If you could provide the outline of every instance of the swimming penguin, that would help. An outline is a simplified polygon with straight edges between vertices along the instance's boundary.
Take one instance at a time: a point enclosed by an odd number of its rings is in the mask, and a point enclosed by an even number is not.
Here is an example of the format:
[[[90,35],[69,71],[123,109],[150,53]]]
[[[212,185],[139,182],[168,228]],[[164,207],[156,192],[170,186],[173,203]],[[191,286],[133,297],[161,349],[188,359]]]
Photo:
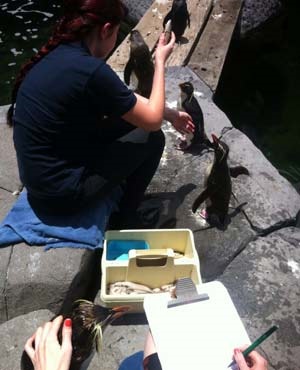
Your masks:
[[[180,42],[181,38],[184,33],[187,26],[191,27],[190,26],[190,16],[188,11],[187,6],[186,0],[173,0],[172,6],[171,9],[165,17],[163,21],[163,27],[165,28],[166,24],[170,19],[172,23],[172,31],[174,32],[176,39],[176,43]]]
[[[206,188],[195,200],[192,206],[192,212],[195,213],[201,204],[206,200],[206,212],[205,217],[209,223],[224,226],[226,221],[232,189],[231,176],[236,177],[241,174],[249,175],[249,171],[243,166],[238,166],[233,168],[229,168],[227,161],[229,150],[228,145],[212,134],[214,153],[214,160],[212,166],[208,170],[208,175],[205,182]]]
[[[179,84],[181,92],[178,102],[178,109],[186,112],[190,115],[195,126],[194,132],[192,133],[185,134],[185,139],[181,141],[179,145],[179,149],[186,151],[192,149],[197,146],[201,145],[205,145],[209,147],[213,147],[211,143],[207,137],[204,127],[204,122],[203,113],[201,108],[197,100],[194,95],[194,88],[191,82],[186,82]]]
[[[100,351],[102,342],[102,334],[106,327],[116,319],[125,314],[130,308],[130,306],[120,306],[109,309],[85,300],[78,300],[73,304],[72,312],[68,315],[65,316],[72,319],[72,347],[73,347],[70,370],[79,370],[82,364],[92,353],[95,348],[98,353]],[[25,350],[22,355],[21,364],[21,370],[33,370],[32,364]],[[60,342],[62,337],[61,329],[58,335]]]
[[[142,36],[138,30],[132,30],[129,37],[130,43],[130,54],[129,59],[125,67],[124,72],[124,80],[127,85],[130,85],[130,81],[133,73],[137,77],[138,83],[136,90],[137,93],[145,97],[149,98],[152,89],[152,85],[154,72],[154,65],[150,51]]]

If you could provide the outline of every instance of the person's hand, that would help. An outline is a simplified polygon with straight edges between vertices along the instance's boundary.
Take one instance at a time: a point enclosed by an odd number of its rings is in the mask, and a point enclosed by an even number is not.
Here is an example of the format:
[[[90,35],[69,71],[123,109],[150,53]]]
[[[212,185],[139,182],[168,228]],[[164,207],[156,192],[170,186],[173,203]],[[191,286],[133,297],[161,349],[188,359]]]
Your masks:
[[[60,345],[57,335],[63,320],[63,316],[59,316],[51,322],[47,322],[43,327],[39,327],[35,333],[28,339],[25,345],[25,350],[32,362],[35,370],[68,370],[70,365],[72,353],[72,344],[71,340],[72,336],[72,323],[70,319],[65,319],[62,331],[62,344]]]
[[[172,52],[175,44],[175,35],[172,31],[171,33],[171,37],[169,43],[166,43],[165,36],[164,32],[161,34],[155,51],[155,58],[156,64],[160,62],[164,64],[167,59]]]
[[[234,358],[240,370],[267,370],[267,362],[258,352],[254,351],[250,352],[250,354],[245,359],[243,355],[242,356],[242,351],[246,348],[239,349],[239,348],[234,350]]]
[[[179,133],[184,134],[189,133],[193,133],[195,129],[195,127],[191,117],[188,113],[181,111],[176,111],[176,113],[175,113],[171,123],[172,123],[173,126]]]

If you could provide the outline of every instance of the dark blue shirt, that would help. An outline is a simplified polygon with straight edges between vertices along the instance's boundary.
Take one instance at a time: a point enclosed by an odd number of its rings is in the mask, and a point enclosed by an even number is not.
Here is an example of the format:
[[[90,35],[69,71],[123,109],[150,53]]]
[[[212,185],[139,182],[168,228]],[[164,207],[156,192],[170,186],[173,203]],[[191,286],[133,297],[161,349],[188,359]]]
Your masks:
[[[32,68],[23,81],[18,92],[14,117],[14,142],[16,150],[21,180],[31,194],[40,198],[51,199],[52,197],[71,196],[76,194],[81,179],[85,170],[94,164],[98,156],[105,155],[104,148],[108,140],[103,118],[108,117],[117,119],[132,108],[136,102],[136,98],[132,91],[128,89],[111,68],[101,59],[91,56],[87,48],[81,42],[67,44],[62,44],[47,55]]]

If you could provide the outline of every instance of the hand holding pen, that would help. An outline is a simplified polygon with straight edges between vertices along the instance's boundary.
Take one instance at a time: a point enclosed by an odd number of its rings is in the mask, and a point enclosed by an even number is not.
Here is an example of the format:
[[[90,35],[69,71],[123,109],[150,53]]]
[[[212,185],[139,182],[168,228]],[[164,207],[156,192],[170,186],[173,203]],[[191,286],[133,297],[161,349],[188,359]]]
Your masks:
[[[234,360],[229,364],[228,368],[232,366],[236,362],[241,370],[263,370],[267,369],[267,363],[265,359],[253,350],[257,347],[264,341],[273,333],[279,328],[275,325],[274,325],[263,334],[250,345],[243,350],[237,349],[234,350]],[[252,361],[252,364],[247,364],[247,360]],[[239,362],[237,361],[236,357],[238,356]],[[246,357],[246,362],[245,360]]]
[[[235,361],[238,366],[239,370],[267,370],[267,362],[258,352],[254,351],[253,351],[248,355],[246,359],[245,358],[242,353],[242,352],[246,347],[245,348],[237,349],[234,350],[234,357]]]

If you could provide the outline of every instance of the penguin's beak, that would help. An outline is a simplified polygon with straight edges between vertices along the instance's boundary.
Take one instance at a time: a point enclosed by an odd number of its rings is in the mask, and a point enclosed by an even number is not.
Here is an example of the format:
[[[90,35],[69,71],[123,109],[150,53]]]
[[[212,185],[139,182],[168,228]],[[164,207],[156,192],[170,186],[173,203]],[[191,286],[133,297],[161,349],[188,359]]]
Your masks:
[[[178,85],[181,90],[183,90],[184,84],[185,83],[181,83]]]
[[[105,319],[101,322],[101,325],[103,329],[114,321],[118,318],[122,316],[131,309],[131,306],[120,306],[109,309],[109,313]]]
[[[131,306],[127,306],[126,305],[122,306],[118,306],[111,309],[110,319],[109,321],[111,322],[118,318],[122,316],[126,313],[131,309]]]

